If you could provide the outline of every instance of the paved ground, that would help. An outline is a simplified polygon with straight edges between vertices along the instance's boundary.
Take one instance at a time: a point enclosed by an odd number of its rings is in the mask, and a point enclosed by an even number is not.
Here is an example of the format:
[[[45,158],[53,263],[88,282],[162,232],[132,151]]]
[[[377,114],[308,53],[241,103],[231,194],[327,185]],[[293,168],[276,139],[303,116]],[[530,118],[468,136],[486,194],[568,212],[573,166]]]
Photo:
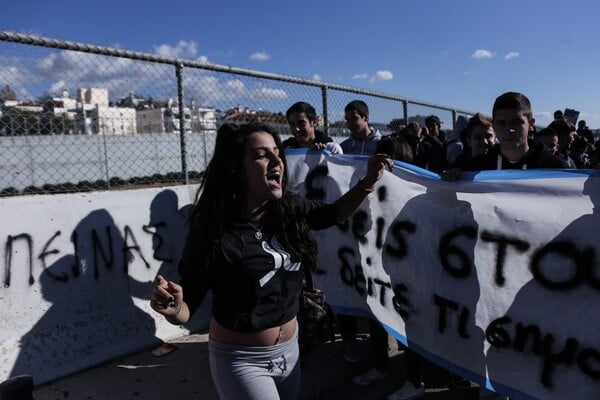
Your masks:
[[[210,376],[208,361],[207,334],[195,334],[170,341],[178,348],[167,355],[160,357],[153,356],[151,349],[106,363],[94,368],[34,389],[35,400],[62,400],[66,399],[89,400],[120,400],[141,399],[145,400],[186,399],[219,400]],[[365,334],[361,343],[363,358],[359,363],[349,363],[343,359],[341,340],[317,346],[303,362],[303,374],[300,400],[328,399],[369,400],[384,399],[404,382],[403,354],[396,349],[395,341],[390,340],[390,373],[386,380],[368,387],[357,387],[351,383],[352,376],[368,367],[369,352],[368,347],[368,338]],[[424,400],[474,400],[478,398],[476,387],[466,390],[449,390],[441,374],[432,371],[427,378],[430,382]]]

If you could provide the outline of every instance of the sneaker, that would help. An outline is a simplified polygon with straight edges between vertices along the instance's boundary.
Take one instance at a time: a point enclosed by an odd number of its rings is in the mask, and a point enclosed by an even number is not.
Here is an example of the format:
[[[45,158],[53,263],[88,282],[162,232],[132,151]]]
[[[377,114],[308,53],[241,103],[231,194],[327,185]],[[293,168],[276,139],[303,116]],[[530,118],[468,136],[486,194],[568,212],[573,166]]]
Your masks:
[[[387,376],[387,372],[382,372],[374,368],[372,368],[367,371],[361,374],[357,375],[353,377],[352,381],[355,385],[362,386],[367,386],[375,382],[383,380]]]
[[[404,385],[399,389],[395,392],[388,396],[387,400],[405,400],[416,399],[421,397],[425,395],[425,390],[423,386],[419,387],[418,388],[408,381],[406,381]]]
[[[358,362],[360,359],[360,351],[359,344],[356,342],[348,342],[344,344],[344,358],[346,361],[354,363],[354,362]]]

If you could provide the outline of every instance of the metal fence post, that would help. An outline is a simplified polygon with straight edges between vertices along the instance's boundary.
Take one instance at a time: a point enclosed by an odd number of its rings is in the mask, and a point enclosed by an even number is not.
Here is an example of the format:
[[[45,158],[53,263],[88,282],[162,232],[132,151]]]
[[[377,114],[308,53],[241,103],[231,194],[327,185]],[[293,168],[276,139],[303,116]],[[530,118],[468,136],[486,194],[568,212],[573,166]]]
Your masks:
[[[408,101],[404,100],[402,101],[403,107],[403,112],[404,124],[407,125],[408,125],[409,121],[408,120]]]
[[[329,132],[328,111],[328,99],[327,86],[322,86],[321,89],[322,97],[323,113],[322,111],[323,123],[324,133],[329,136]]]
[[[457,116],[457,112],[456,110],[452,110],[452,126],[453,132],[455,131],[456,127]]]
[[[185,135],[184,103],[183,88],[183,65],[177,62],[176,67],[177,86],[178,100],[179,122],[180,141],[181,153],[181,164],[183,181],[184,185],[189,183],[189,178],[187,162],[187,155]]]

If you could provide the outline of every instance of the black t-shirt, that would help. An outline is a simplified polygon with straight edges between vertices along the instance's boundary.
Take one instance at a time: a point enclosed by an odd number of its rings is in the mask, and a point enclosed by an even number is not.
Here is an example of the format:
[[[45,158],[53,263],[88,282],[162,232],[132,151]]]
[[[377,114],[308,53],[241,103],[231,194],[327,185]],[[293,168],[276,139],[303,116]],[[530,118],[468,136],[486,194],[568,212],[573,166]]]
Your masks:
[[[232,330],[250,332],[282,325],[297,315],[299,308],[299,300],[303,277],[302,265],[298,260],[294,260],[289,251],[283,248],[275,234],[263,230],[261,240],[255,237],[256,230],[248,224],[241,224],[223,234],[221,248],[214,265],[209,271],[194,249],[194,244],[188,240],[179,267],[184,294],[184,299],[193,313],[199,306],[210,288],[213,293],[212,317],[221,325]],[[313,201],[297,196],[298,204],[310,227],[314,229],[322,229],[333,225],[337,222],[334,206],[318,201]]]

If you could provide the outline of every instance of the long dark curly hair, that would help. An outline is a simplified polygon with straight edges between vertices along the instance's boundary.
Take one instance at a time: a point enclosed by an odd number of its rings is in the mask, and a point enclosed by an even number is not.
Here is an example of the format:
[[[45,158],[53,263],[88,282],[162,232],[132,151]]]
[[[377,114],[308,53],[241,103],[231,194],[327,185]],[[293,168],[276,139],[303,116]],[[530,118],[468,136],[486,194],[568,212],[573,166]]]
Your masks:
[[[196,196],[195,204],[190,216],[190,228],[188,240],[197,245],[201,258],[206,260],[206,265],[209,269],[214,267],[214,262],[221,250],[222,239],[225,232],[248,221],[243,160],[246,150],[248,138],[255,132],[266,132],[272,136],[279,150],[279,155],[284,166],[282,181],[282,198],[277,200],[269,200],[263,209],[266,216],[263,220],[265,224],[265,230],[276,235],[281,244],[292,256],[294,262],[301,261],[303,266],[316,270],[317,247],[296,200],[297,195],[288,191],[288,181],[287,164],[280,137],[272,127],[261,123],[253,122],[239,126],[231,124],[222,125],[218,130],[214,152]]]

